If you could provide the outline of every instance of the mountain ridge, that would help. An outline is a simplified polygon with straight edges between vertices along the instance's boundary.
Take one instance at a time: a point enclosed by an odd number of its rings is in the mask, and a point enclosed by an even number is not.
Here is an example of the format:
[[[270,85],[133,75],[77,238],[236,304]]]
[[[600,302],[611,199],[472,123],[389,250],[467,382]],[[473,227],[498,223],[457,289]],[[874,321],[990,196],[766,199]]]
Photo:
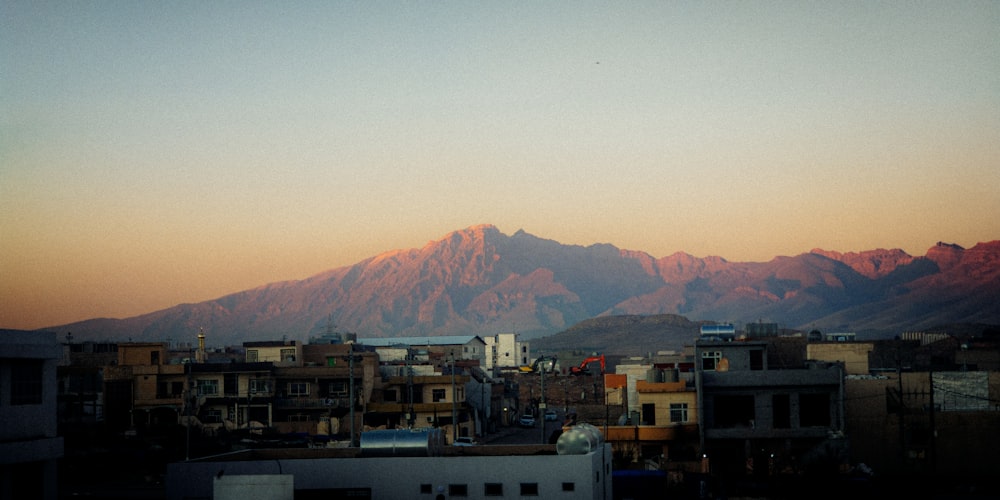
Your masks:
[[[1000,241],[981,243],[970,249],[942,242],[930,248],[925,256],[914,257],[897,248],[844,253],[817,249],[795,256],[778,256],[767,262],[731,262],[721,257],[699,258],[680,251],[658,259],[645,252],[617,248],[612,244],[566,245],[519,230],[508,236],[489,223],[454,231],[419,248],[386,251],[352,265],[326,270],[301,280],[275,282],[203,302],[184,304],[125,319],[97,318],[43,330],[72,331],[76,339],[162,340],[191,338],[203,328],[217,344],[281,338],[304,340],[325,330],[332,320],[337,329],[364,337],[425,336],[464,334],[488,335],[515,330],[528,339],[552,335],[588,319],[613,315],[680,315],[694,321],[775,322],[791,328],[848,328],[881,336],[950,322],[1000,323],[1000,306],[994,298],[1000,296]]]

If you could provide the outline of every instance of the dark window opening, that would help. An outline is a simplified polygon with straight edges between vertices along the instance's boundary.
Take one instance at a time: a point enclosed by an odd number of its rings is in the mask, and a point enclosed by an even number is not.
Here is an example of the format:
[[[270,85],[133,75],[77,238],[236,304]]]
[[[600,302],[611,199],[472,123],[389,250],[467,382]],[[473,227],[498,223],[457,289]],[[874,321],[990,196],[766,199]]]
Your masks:
[[[503,490],[502,483],[485,483],[484,488],[484,496],[503,496]]]
[[[11,405],[34,405],[42,403],[43,387],[42,381],[43,369],[43,364],[39,361],[19,361],[12,362],[11,367],[10,389]]]
[[[571,482],[563,482],[562,485],[562,491],[565,491],[570,492],[575,491],[575,483]]]
[[[423,494],[428,494],[432,493],[432,485],[430,484],[426,484],[426,483],[420,485],[420,493]]]
[[[642,414],[642,425],[655,425],[656,421],[655,416],[655,405],[650,403],[644,403],[641,408]]]
[[[750,395],[734,395],[730,396],[715,396],[714,422],[715,426],[722,428],[753,427],[755,418],[754,396]]]
[[[520,496],[538,496],[538,491],[539,491],[537,483],[520,483]]]
[[[752,350],[749,352],[750,360],[750,370],[755,370],[759,371],[764,369],[764,350]]]
[[[448,490],[449,496],[468,496],[468,488],[466,484],[449,484]]]
[[[800,425],[804,427],[817,426],[830,426],[830,395],[823,393],[818,394],[799,394],[800,412]]]

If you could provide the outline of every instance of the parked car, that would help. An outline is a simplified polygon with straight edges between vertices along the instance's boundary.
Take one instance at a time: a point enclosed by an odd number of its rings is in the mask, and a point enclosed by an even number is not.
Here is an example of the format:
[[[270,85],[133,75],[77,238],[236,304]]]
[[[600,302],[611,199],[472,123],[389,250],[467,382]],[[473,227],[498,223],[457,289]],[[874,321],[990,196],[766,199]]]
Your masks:
[[[557,421],[558,418],[556,410],[549,409],[545,411],[544,416],[544,420],[547,421]]]
[[[523,427],[535,427],[535,419],[533,415],[525,414],[520,417],[519,421],[519,425]]]

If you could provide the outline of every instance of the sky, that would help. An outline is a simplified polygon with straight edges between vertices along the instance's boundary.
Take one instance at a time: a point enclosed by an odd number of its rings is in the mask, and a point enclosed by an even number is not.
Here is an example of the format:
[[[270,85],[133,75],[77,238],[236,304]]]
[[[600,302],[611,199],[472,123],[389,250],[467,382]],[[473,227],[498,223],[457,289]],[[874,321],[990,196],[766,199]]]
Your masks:
[[[128,317],[350,265],[386,251],[420,247],[453,231],[482,223],[575,245],[605,243],[662,257],[678,252],[759,262],[820,248],[844,252],[896,247],[918,256],[939,241],[965,246],[1000,239],[1000,2],[846,2],[332,1],[309,2],[145,1],[49,2],[2,0],[0,4],[0,328],[34,329],[98,317]]]

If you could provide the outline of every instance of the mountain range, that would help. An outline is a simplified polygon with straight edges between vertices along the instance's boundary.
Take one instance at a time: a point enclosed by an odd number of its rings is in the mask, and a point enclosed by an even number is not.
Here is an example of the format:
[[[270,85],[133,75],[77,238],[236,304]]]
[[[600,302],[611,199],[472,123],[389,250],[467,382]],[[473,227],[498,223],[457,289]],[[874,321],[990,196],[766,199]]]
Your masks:
[[[349,266],[329,270],[301,280],[272,283],[205,302],[185,304],[126,319],[93,319],[43,330],[69,332],[78,340],[191,341],[202,328],[213,345],[234,345],[253,340],[305,339],[331,329],[364,337],[487,335],[514,331],[529,339],[554,335],[588,319],[611,316],[677,315],[684,321],[771,322],[786,328],[849,331],[878,338],[953,323],[1000,324],[1000,240],[980,243],[969,249],[939,242],[918,258],[898,249],[842,253],[817,249],[797,256],[779,256],[767,262],[731,262],[719,257],[700,258],[681,252],[658,259],[644,252],[620,249],[609,244],[565,245],[520,231],[507,236],[490,224],[458,230],[421,248],[386,252]]]

